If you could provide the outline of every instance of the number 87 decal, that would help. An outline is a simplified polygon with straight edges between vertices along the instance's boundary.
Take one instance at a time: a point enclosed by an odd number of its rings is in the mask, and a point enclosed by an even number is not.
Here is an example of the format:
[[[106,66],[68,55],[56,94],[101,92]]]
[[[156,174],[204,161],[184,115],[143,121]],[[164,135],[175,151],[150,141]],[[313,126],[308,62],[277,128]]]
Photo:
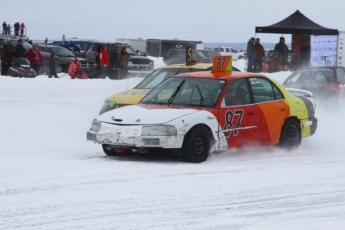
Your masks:
[[[224,135],[228,138],[231,134],[233,130],[234,132],[234,134],[232,135],[237,136],[238,134],[239,128],[241,124],[244,112],[243,110],[233,110],[235,111],[228,110],[225,114],[225,124],[223,128]],[[234,120],[235,116],[239,116],[238,117],[236,124],[234,126]]]

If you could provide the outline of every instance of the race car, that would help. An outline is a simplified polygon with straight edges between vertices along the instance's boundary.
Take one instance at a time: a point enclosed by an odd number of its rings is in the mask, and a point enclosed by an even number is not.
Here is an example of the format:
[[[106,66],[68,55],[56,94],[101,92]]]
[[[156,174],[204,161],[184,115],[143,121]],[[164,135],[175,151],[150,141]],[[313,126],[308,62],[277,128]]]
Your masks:
[[[287,149],[297,148],[301,143],[301,139],[313,135],[317,128],[317,119],[315,115],[315,104],[309,91],[298,90],[298,96],[295,96],[273,79],[262,74],[232,71],[231,56],[215,56],[211,72],[199,72],[185,73],[171,76],[147,94],[139,104],[123,107],[104,113],[93,120],[91,127],[87,132],[87,140],[102,144],[105,154],[111,156],[129,153],[143,153],[155,150],[173,152],[181,155],[185,161],[197,163],[206,161],[210,152],[247,146],[264,145],[279,145]]]
[[[181,73],[201,71],[211,71],[213,64],[211,63],[196,63],[191,62],[184,64],[175,64],[162,67],[154,71],[150,74],[134,88],[118,93],[108,97],[105,101],[99,113],[102,114],[110,110],[124,106],[139,103],[141,99],[155,87],[167,78],[173,75]],[[232,67],[234,71],[240,71],[237,67]]]

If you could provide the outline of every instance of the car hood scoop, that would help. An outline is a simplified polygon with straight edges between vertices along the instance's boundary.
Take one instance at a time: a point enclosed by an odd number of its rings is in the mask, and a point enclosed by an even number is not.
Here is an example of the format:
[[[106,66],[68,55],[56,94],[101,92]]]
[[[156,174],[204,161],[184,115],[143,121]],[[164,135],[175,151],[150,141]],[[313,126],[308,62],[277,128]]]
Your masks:
[[[148,106],[131,105],[109,111],[99,116],[97,119],[98,120],[109,123],[129,125],[157,124],[162,124],[183,116],[198,112],[198,110],[194,109],[183,109],[160,106]]]

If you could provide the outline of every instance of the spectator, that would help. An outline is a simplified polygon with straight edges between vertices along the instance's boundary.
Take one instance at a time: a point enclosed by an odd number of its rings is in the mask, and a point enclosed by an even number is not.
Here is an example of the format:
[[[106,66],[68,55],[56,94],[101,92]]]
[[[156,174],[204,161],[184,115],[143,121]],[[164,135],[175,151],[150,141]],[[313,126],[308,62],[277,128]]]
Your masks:
[[[40,73],[40,68],[42,64],[42,57],[40,52],[38,48],[37,49],[37,44],[33,43],[32,48],[29,49],[27,55],[28,53],[28,58],[30,62],[30,67],[35,70],[37,75]]]
[[[248,61],[247,70],[249,72],[253,72],[254,70],[254,62],[256,57],[255,44],[255,38],[253,37],[251,37],[248,42],[247,45],[247,57]]]
[[[120,53],[119,58],[119,66],[120,78],[122,79],[127,78],[128,72],[128,63],[130,59],[130,55],[127,53],[126,48],[127,47],[123,47]]]
[[[14,24],[15,34],[15,35],[19,35],[19,32],[20,26],[19,22],[17,22]]]
[[[101,70],[100,73],[99,78],[104,80],[107,74],[108,67],[110,66],[109,57],[109,55],[107,51],[107,47],[106,45],[102,45],[100,52],[99,58],[99,62]]]
[[[86,60],[96,63],[94,64],[97,65],[96,60],[97,55],[98,57],[97,46],[94,44],[93,44],[90,49],[86,52]]]
[[[7,24],[5,20],[2,25],[3,27],[3,29],[2,34],[5,35],[7,34]]]
[[[7,26],[7,34],[10,35],[11,35],[11,27],[9,23]]]
[[[58,76],[56,72],[56,61],[55,54],[53,53],[51,53],[49,61],[49,74],[48,78],[52,78],[53,75],[55,77],[53,78],[58,78]]]
[[[256,56],[254,63],[255,68],[255,72],[262,72],[262,65],[265,58],[265,52],[263,47],[260,42],[260,38],[256,38],[255,42],[255,46]]]
[[[97,50],[97,46],[94,44],[93,44],[86,53],[86,60],[87,60],[94,63],[94,67],[92,75],[95,79],[98,75],[98,71],[97,60],[99,56],[99,54]]]
[[[72,61],[68,68],[68,73],[71,77],[71,79],[79,78],[83,79],[87,79],[87,77],[86,73],[81,70],[81,65],[79,61],[75,56],[73,63]]]
[[[284,37],[280,37],[280,41],[275,46],[274,51],[279,53],[279,64],[280,64],[282,69],[284,69],[284,68],[287,63],[286,61],[288,57],[288,54],[289,50],[286,44],[285,43],[285,39]]]
[[[115,44],[110,52],[110,69],[111,67],[110,75],[110,79],[119,79],[118,68],[119,63],[118,50],[118,46]]]
[[[25,57],[26,59],[27,55],[27,52],[25,48],[23,46],[23,40],[21,39],[19,39],[17,44],[14,50],[14,57],[16,58],[21,57]]]
[[[20,28],[21,34],[19,35],[23,36],[24,34],[25,25],[22,21],[22,25],[21,23]]]
[[[1,75],[7,76],[8,74],[8,70],[12,64],[13,55],[12,54],[11,43],[8,39],[4,44],[1,50]]]

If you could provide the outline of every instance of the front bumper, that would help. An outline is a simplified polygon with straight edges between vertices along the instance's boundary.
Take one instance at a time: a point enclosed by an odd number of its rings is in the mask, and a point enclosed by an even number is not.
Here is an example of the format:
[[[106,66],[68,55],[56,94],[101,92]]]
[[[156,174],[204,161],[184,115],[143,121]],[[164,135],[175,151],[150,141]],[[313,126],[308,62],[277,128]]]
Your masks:
[[[110,133],[100,133],[89,130],[87,133],[87,140],[102,144],[106,144],[114,146],[120,148],[157,148],[172,149],[181,148],[184,136],[176,135],[178,136],[168,136],[170,137],[164,136],[123,136]]]

